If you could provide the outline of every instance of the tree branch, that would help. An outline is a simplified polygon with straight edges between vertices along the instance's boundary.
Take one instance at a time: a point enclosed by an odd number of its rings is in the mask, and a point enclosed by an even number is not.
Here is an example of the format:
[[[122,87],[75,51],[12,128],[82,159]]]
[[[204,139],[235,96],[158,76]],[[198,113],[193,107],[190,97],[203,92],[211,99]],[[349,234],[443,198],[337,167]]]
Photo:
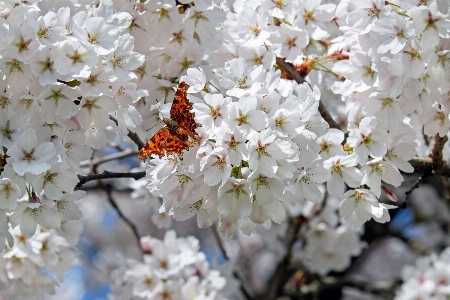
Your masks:
[[[401,206],[404,210],[407,206],[407,201],[409,196],[413,191],[419,187],[423,180],[424,179],[428,176],[428,173],[423,173],[416,181],[410,189],[405,192],[405,195],[404,200]]]
[[[140,236],[138,232],[137,228],[122,212],[115,202],[112,195],[112,190],[110,186],[106,185],[99,181],[98,186],[99,188],[104,190],[107,195],[109,202],[114,208],[117,212],[119,216],[131,229],[136,238],[138,245],[138,249],[143,253],[140,243]]]
[[[269,286],[267,296],[265,299],[277,299],[277,295],[278,296],[282,295],[282,291],[284,286],[291,276],[289,275],[287,270],[290,264],[292,255],[292,249],[294,245],[298,238],[298,234],[305,219],[301,216],[293,218],[291,223],[292,229],[292,234],[290,239],[287,244],[286,253],[283,259],[279,263],[269,283]]]
[[[448,139],[448,137],[447,136],[441,137],[437,133],[434,137],[434,143],[433,145],[431,154],[428,156],[430,157],[436,173],[440,174],[440,171],[447,165],[443,158],[443,148]]]
[[[129,130],[128,129],[128,134],[127,136],[137,145],[139,150],[144,147],[145,143],[141,141],[141,140],[137,134]],[[109,117],[118,127],[118,120],[112,116],[110,114]]]
[[[234,277],[241,283],[240,288],[241,291],[245,298],[250,300],[253,299],[253,298],[250,293],[245,286],[245,281],[240,275],[237,271],[233,270],[233,277]],[[215,238],[217,246],[218,246],[226,260],[230,261],[230,260],[223,246],[221,238],[219,234],[215,225],[212,226],[212,231],[213,235]]]
[[[447,162],[443,161],[441,161],[439,168],[440,169],[436,169],[436,167],[433,163],[431,157],[426,157],[428,158],[415,158],[409,161],[409,162],[413,167],[416,173],[417,172],[423,173],[427,172],[430,174],[434,173],[445,176],[446,177],[450,177],[450,167]]]
[[[305,80],[291,63],[286,62],[283,58],[277,57],[276,62],[279,68],[287,73],[299,84],[301,84],[305,82]],[[319,107],[318,109],[323,119],[329,124],[330,128],[333,128],[340,129],[340,127],[335,121],[329,113],[323,104],[322,101],[319,101]]]
[[[139,153],[135,150],[128,148],[120,152],[105,156],[97,158],[91,161],[80,164],[80,167],[83,168],[90,167],[94,167],[107,162],[110,161],[125,158],[130,156],[134,156],[138,154]]]
[[[106,171],[104,171],[104,172],[100,174],[84,175],[77,175],[79,179],[80,180],[78,184],[76,185],[75,190],[79,190],[82,186],[88,182],[96,180],[104,179],[121,178],[132,178],[136,180],[140,179],[144,177],[145,177],[146,173],[145,171],[141,172],[124,172],[118,173]]]

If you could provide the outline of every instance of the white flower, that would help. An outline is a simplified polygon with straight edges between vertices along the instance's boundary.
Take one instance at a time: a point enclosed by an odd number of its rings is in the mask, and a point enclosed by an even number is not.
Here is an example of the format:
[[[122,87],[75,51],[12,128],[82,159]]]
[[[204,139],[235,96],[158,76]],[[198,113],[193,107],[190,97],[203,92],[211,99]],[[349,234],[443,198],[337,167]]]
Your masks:
[[[266,176],[258,171],[254,171],[249,177],[248,180],[250,183],[250,188],[254,199],[258,204],[267,209],[271,206],[273,202],[278,201],[277,198],[282,198],[285,187],[281,180],[277,178],[270,178]]]
[[[8,92],[21,93],[28,88],[26,87],[31,84],[32,75],[29,64],[22,61],[18,53],[8,52],[2,54],[0,61],[1,70],[6,77],[6,80],[9,84]],[[6,109],[3,106],[2,109]]]
[[[31,70],[34,76],[38,78],[40,84],[43,86],[56,83],[58,79],[65,79],[65,76],[61,76],[56,70],[58,63],[54,63],[58,57],[58,51],[57,47],[46,46],[40,48],[37,52],[30,60]]]
[[[247,160],[249,151],[246,145],[247,139],[246,133],[243,129],[239,127],[234,127],[231,131],[227,126],[223,126],[221,130],[219,130],[218,134],[218,138],[216,142],[216,147],[222,147],[228,150],[228,154],[230,159],[231,164],[235,166],[240,166],[242,160]]]
[[[297,202],[301,203],[304,199],[317,204],[323,197],[322,193],[317,184],[321,182],[325,182],[329,176],[327,170],[323,168],[323,164],[321,160],[315,159],[317,156],[314,152],[309,149],[301,150],[298,161],[294,163],[297,169],[298,173],[295,177],[294,181],[290,183],[289,190],[294,196]]]
[[[53,12],[49,12],[42,16],[38,18],[35,24],[36,28],[36,36],[40,42],[46,45],[53,45],[65,38],[65,29],[58,24],[57,15]]]
[[[251,212],[252,208],[252,201],[250,197],[251,192],[249,187],[249,183],[246,179],[241,179],[229,178],[225,183],[221,185],[218,191],[218,206],[217,208],[220,213],[225,216],[230,220],[237,220],[249,216]]]
[[[362,184],[365,184],[369,186],[371,191],[375,194],[376,197],[380,197],[381,193],[381,180],[396,187],[398,187],[403,181],[403,177],[397,169],[393,165],[386,161],[383,161],[382,158],[376,158],[366,164],[361,170],[363,175],[362,180]]]
[[[421,41],[422,47],[425,51],[434,47],[439,43],[440,37],[447,38],[449,37],[450,27],[450,23],[448,19],[449,14],[443,14],[438,10],[438,6],[436,2],[432,2],[427,5],[423,5],[412,8],[409,13],[410,16],[413,20],[413,25],[416,31],[416,35],[421,35]]]
[[[383,54],[389,51],[393,54],[397,54],[405,47],[406,43],[409,38],[413,37],[414,33],[413,22],[409,18],[400,15],[396,13],[390,13],[388,17],[380,18],[374,22],[374,24],[371,28],[373,32],[377,33],[376,38],[381,41],[381,43],[376,52]]]
[[[224,97],[220,94],[208,94],[210,93],[204,95],[204,103],[194,103],[195,118],[202,126],[205,130],[211,130],[217,127],[221,127],[223,119],[227,117],[228,113],[228,105],[231,101],[231,97]]]
[[[114,51],[107,56],[106,61],[107,64],[111,69],[116,77],[117,76],[119,80],[128,81],[137,77],[132,71],[133,71],[142,65],[144,61],[144,55],[137,53],[132,51],[134,47],[134,37],[127,33],[127,34],[120,36],[114,43]]]
[[[189,68],[187,71],[187,75],[183,76],[180,77],[179,81],[181,82],[185,82],[189,87],[188,92],[191,93],[197,93],[203,90],[207,81],[206,76],[202,68]]]
[[[114,42],[118,35],[111,33],[112,27],[106,23],[105,19],[101,17],[94,17],[85,19],[81,10],[78,14],[73,17],[74,23],[74,34],[81,42],[90,47],[95,49],[95,52],[99,55],[106,55],[110,53],[114,50]]]
[[[323,162],[324,168],[328,170],[329,174],[331,175],[327,181],[327,189],[330,194],[336,196],[340,197],[344,193],[345,189],[344,183],[353,188],[358,187],[361,183],[361,174],[359,170],[355,167],[358,163],[355,155],[350,155],[346,156],[336,156],[329,159]]]
[[[28,172],[35,174],[41,174],[51,167],[48,161],[54,157],[56,153],[54,148],[54,144],[50,142],[43,142],[38,144],[35,130],[29,127],[22,135],[17,143],[10,148],[6,153],[11,157],[13,169],[21,176]]]
[[[392,144],[388,150],[384,158],[392,164],[397,168],[404,172],[409,173],[413,173],[414,169],[408,161],[415,157],[416,152],[415,149],[416,146],[415,143],[408,143],[399,141]]]
[[[27,126],[30,119],[30,115],[25,114],[17,112],[18,113],[12,113],[8,114],[2,110],[0,110],[0,146],[4,146],[8,148],[12,147],[18,140],[20,136]]]
[[[89,74],[89,70],[91,66],[95,66],[98,60],[98,54],[94,51],[87,47],[77,40],[68,39],[58,44],[58,52],[59,54],[55,61],[55,68],[59,74],[76,77],[88,78]]]
[[[39,43],[35,36],[35,27],[30,24],[30,23],[25,21],[21,24],[20,28],[11,44],[6,48],[11,51],[23,62],[28,62],[31,57],[32,57],[39,47]]]
[[[287,137],[291,138],[297,135],[298,133],[297,131],[300,126],[301,122],[300,118],[301,116],[300,112],[296,111],[291,111],[285,108],[281,108],[276,110],[274,114],[269,119],[269,127],[274,129],[279,137]]]
[[[344,138],[344,134],[342,131],[335,129],[329,129],[327,133],[316,139],[316,143],[320,146],[320,150],[319,155],[320,153],[321,158],[325,160],[334,156],[341,155],[345,155],[345,152],[341,143],[343,142]]]
[[[297,27],[292,27],[282,23],[276,35],[272,35],[272,39],[278,49],[277,48],[276,53],[280,56],[285,57],[287,60],[292,62],[303,56],[303,51],[309,41],[309,37],[307,31],[298,29]]]
[[[320,5],[321,1],[304,1],[298,3],[298,8],[296,8],[298,18],[294,22],[293,26],[307,30],[310,37],[316,40],[325,40],[330,36],[329,29],[325,26],[326,22],[331,21],[335,15],[336,5],[334,4],[324,4]]]
[[[21,192],[19,188],[11,179],[7,178],[1,178],[0,181],[0,209],[7,209],[11,208],[14,209],[17,205],[17,201]]]
[[[71,88],[65,84],[57,83],[47,87],[39,96],[39,100],[41,104],[40,111],[41,109],[41,118],[48,123],[53,123],[58,115],[65,119],[69,118],[74,115],[78,112],[77,108],[73,101],[77,99],[80,96],[78,88]]]
[[[218,184],[226,181],[230,174],[232,168],[228,154],[227,150],[221,147],[218,147],[209,153],[201,159],[200,164],[200,171],[203,171],[205,178],[205,182],[210,186],[214,186]]]
[[[423,116],[428,118],[429,119],[425,122],[424,127],[424,133],[429,136],[432,136],[436,134],[439,134],[439,136],[444,137],[448,133],[450,126],[450,122],[449,117],[445,113],[440,110],[433,107],[429,113]]]
[[[264,77],[265,73],[263,70],[263,66],[261,65],[252,69],[248,68],[245,60],[241,57],[239,57],[230,61],[230,66],[225,69],[218,69],[216,72],[216,76],[219,80],[220,84],[225,88],[229,90],[225,93],[230,96],[241,97],[245,94],[255,95],[262,86],[262,81]]]
[[[102,129],[107,127],[110,122],[109,113],[116,111],[119,107],[117,101],[112,101],[111,97],[103,96],[94,96],[90,97],[88,96],[84,96],[80,104],[80,108],[77,114],[77,118],[82,128],[86,129],[90,127],[93,122],[97,127]]]
[[[78,177],[76,175],[70,168],[68,164],[64,162],[59,162],[59,163],[52,165],[50,169],[44,172],[38,176],[34,179],[32,185],[36,192],[39,193],[43,190],[46,197],[52,200],[58,200],[62,198],[65,193],[69,193],[73,190],[75,186],[79,181]]]
[[[14,227],[20,225],[20,229],[22,233],[25,237],[30,237],[34,235],[38,224],[47,229],[57,229],[60,227],[61,221],[60,217],[58,213],[56,213],[55,209],[39,203],[31,203],[23,202],[18,205],[15,211],[11,216],[10,219],[11,226]]]
[[[258,131],[265,129],[268,123],[268,119],[266,115],[263,111],[257,109],[257,100],[255,96],[246,95],[239,99],[239,102],[231,102],[228,106],[228,118],[224,120],[228,127],[232,128],[240,126],[248,132],[252,129]]]
[[[377,126],[378,122],[375,117],[365,117],[360,121],[358,129],[351,130],[349,137],[347,141],[350,146],[354,148],[354,151],[357,155],[359,163],[363,163],[366,161],[369,154],[375,157],[380,157],[386,154],[387,149],[391,142],[391,138],[387,134],[381,126]]]
[[[91,157],[93,150],[85,145],[85,137],[82,132],[76,131],[70,131],[62,138],[62,142],[65,149],[65,153],[66,157],[65,162],[68,163],[73,170],[77,170],[80,165],[80,161],[87,160]]]
[[[58,212],[61,217],[61,221],[70,221],[77,220],[82,218],[82,213],[78,206],[74,201],[78,201],[84,198],[86,192],[78,190],[71,193],[66,193],[58,200],[57,200],[55,205]]]
[[[381,218],[383,215],[383,211],[373,209],[379,207],[379,203],[377,199],[369,190],[363,189],[354,189],[346,192],[342,197],[343,201],[340,208],[340,214],[346,221],[353,217],[355,218],[355,222],[353,222],[355,228],[358,228],[367,221],[374,217]]]
[[[402,51],[394,55],[389,64],[389,69],[393,75],[410,77],[414,78],[418,78],[422,76],[425,70],[425,63],[424,59],[428,56],[427,53],[423,53],[420,44],[415,40],[413,40],[405,46]]]
[[[282,160],[292,156],[296,153],[289,142],[285,140],[279,140],[271,129],[266,129],[260,132],[253,132],[249,139],[248,145],[249,153],[249,161],[248,159],[249,166],[253,171],[257,170],[268,177],[275,177],[278,167],[277,160]]]

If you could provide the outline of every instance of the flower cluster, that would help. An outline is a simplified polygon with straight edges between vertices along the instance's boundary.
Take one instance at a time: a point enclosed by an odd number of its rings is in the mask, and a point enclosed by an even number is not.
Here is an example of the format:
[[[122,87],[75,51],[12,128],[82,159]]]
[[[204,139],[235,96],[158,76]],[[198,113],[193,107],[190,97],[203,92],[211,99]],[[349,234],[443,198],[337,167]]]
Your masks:
[[[326,275],[331,271],[339,272],[344,270],[350,265],[352,256],[356,256],[360,255],[366,244],[360,240],[361,231],[355,229],[348,223],[344,222],[338,218],[336,212],[339,207],[339,199],[335,197],[329,197],[318,215],[311,217],[312,212],[306,207],[303,212],[310,220],[304,235],[304,243],[300,251],[295,251],[293,259],[305,264],[311,272],[322,275]]]
[[[395,207],[378,202],[383,192],[391,193],[384,183],[397,187],[404,181],[401,172],[413,172],[410,161],[417,153],[424,155],[428,148],[422,136],[446,136],[450,128],[450,74],[449,70],[450,24],[447,4],[442,1],[383,1],[379,0],[339,1],[233,1],[173,0],[145,1],[79,0],[56,2],[51,0],[21,1],[6,0],[0,3],[0,246],[17,244],[12,232],[19,229],[26,240],[41,237],[40,227],[63,232],[65,224],[77,224],[82,215],[76,203],[85,195],[76,188],[81,161],[91,159],[93,151],[115,141],[130,142],[129,130],[144,140],[150,139],[156,130],[155,123],[166,116],[177,83],[184,81],[189,85],[189,98],[194,104],[199,142],[184,153],[183,160],[178,156],[155,157],[147,163],[148,191],[163,201],[159,210],[160,226],[169,226],[168,214],[182,221],[196,215],[199,227],[211,226],[217,218],[221,237],[230,238],[237,227],[246,234],[254,233],[258,223],[269,229],[272,222],[281,223],[286,217],[286,207],[320,203],[324,195],[321,187],[326,186],[328,194],[342,201],[329,215],[340,213],[342,223],[323,221],[312,223],[307,234],[311,241],[305,249],[307,259],[317,262],[311,255],[327,255],[314,249],[342,248],[343,262],[359,252],[362,246],[350,225],[357,229],[370,219],[383,223],[390,220],[388,210]],[[345,111],[347,136],[339,128],[331,128],[319,112],[319,102],[329,98],[336,111]],[[309,83],[298,84],[275,65],[280,59],[293,65]],[[310,269],[322,274],[332,270],[342,270],[342,266],[331,262]],[[313,232],[324,232],[333,237],[324,245]],[[185,280],[192,286],[202,285],[203,281],[194,278]],[[339,247],[340,240],[348,240],[353,249]],[[134,195],[145,195],[139,182]],[[217,287],[212,279],[203,285]],[[326,72],[308,73],[314,68]],[[151,204],[159,206],[159,199]]]
[[[74,248],[78,241],[78,237],[82,230],[82,226],[79,221],[73,222],[64,222],[59,233],[39,227],[39,232],[29,239],[18,230],[14,230],[12,233],[15,243],[13,248],[5,248],[0,258],[0,264],[2,267],[2,276],[0,276],[0,298],[5,299],[37,299],[44,298],[45,294],[55,294],[55,280],[63,283],[64,277],[64,273],[70,270],[75,263],[77,263],[76,252]]]
[[[76,202],[84,197],[85,191],[74,190],[79,180],[76,173],[80,171],[80,162],[92,158],[92,148],[103,147],[132,124],[122,122],[131,115],[139,125],[140,115],[128,105],[139,98],[139,93],[130,81],[138,76],[131,72],[143,64],[144,56],[133,51],[134,38],[125,31],[132,22],[131,14],[123,12],[114,13],[113,1],[106,0],[94,3],[61,2],[56,5],[53,1],[37,1],[27,2],[5,1],[1,3],[0,76],[0,159],[0,245],[4,250],[2,256],[2,289],[14,297],[43,297],[44,293],[53,293],[55,284],[63,281],[63,275],[76,262],[72,247],[62,236],[77,238],[83,227],[78,220],[83,216]],[[110,118],[110,114],[118,119],[118,127]]]
[[[199,252],[199,241],[194,237],[177,238],[174,230],[166,231],[164,240],[148,237],[141,238],[141,246],[145,253],[143,262],[128,259],[111,274],[112,292],[110,299],[176,299],[184,300],[193,299],[226,300],[225,295],[221,293],[228,281],[216,270],[211,270],[204,253]]]
[[[337,7],[332,4],[294,2],[279,6],[267,2],[251,4],[252,11],[238,2],[228,11],[224,27],[230,34],[223,36],[223,45],[205,58],[211,66],[217,66],[211,73],[192,69],[179,79],[192,86],[190,92],[201,92],[198,99],[191,96],[197,121],[201,123],[202,144],[190,152],[182,162],[171,159],[155,160],[148,174],[150,191],[165,199],[160,211],[175,215],[176,220],[183,220],[197,213],[200,227],[209,226],[216,217],[220,220],[219,233],[229,239],[237,226],[247,233],[253,233],[255,224],[270,226],[270,221],[281,222],[284,218],[284,207],[279,203],[286,202],[292,205],[307,200],[318,203],[322,196],[316,183],[326,182],[328,193],[343,199],[340,214],[357,228],[372,218],[381,223],[389,220],[388,210],[395,207],[377,202],[382,190],[390,192],[381,182],[398,187],[404,179],[400,172],[412,172],[413,168],[407,161],[415,156],[416,134],[423,127],[426,135],[443,134],[448,131],[448,117],[444,110],[448,84],[439,85],[444,72],[447,53],[444,42],[450,31],[448,16],[439,12],[435,2],[426,7],[404,4],[404,8],[379,2],[366,1],[360,6],[344,1],[347,6]],[[317,111],[320,94],[318,89],[298,86],[291,81],[288,85],[272,68],[275,54],[296,63],[307,61],[304,53],[317,53],[308,46],[319,40],[328,40],[336,36],[340,31],[331,29],[332,20],[339,24],[345,38],[336,41],[330,49],[340,47],[349,52],[349,59],[337,62],[332,67],[333,72],[345,77],[345,81],[336,81],[332,88],[333,92],[342,96],[346,103],[349,135],[345,142],[342,131],[329,128]],[[219,54],[225,57],[227,53],[238,58],[217,63]],[[346,186],[355,189],[345,192]]]
[[[439,256],[435,255],[427,257],[422,257],[418,259],[415,266],[405,266],[402,271],[402,278],[404,282],[401,287],[397,292],[395,299],[397,300],[416,299],[445,299],[449,297],[450,293],[450,248],[446,248]]]

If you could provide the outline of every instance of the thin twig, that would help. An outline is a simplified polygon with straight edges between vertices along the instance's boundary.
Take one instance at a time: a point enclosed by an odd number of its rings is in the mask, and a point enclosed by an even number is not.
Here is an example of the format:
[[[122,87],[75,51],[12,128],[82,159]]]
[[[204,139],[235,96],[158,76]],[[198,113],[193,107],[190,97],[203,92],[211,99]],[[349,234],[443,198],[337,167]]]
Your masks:
[[[283,259],[279,263],[270,281],[267,295],[266,299],[276,299],[277,296],[281,295],[284,286],[291,276],[288,274],[287,270],[290,264],[292,255],[292,249],[294,245],[298,238],[298,234],[305,219],[301,216],[290,219],[293,225],[291,237],[287,244],[286,253]]]
[[[137,145],[139,150],[144,147],[145,143],[141,141],[141,140],[137,134],[129,130],[128,129],[128,134],[127,136]],[[112,116],[110,114],[109,118],[113,121],[114,121],[117,126],[118,124],[118,120]]]
[[[291,63],[286,62],[283,58],[277,57],[276,62],[279,68],[284,71],[288,73],[298,84],[301,84],[305,82],[305,80]],[[332,117],[327,110],[323,104],[322,101],[319,101],[319,109],[318,107],[319,112],[324,120],[329,124],[330,128],[333,128],[340,129],[340,127]]]
[[[240,285],[240,289],[242,293],[245,297],[247,299],[253,299],[253,298],[250,293],[247,289],[245,285],[245,281],[240,275],[237,271],[233,270],[233,276],[241,283]],[[215,225],[212,226],[212,231],[213,235],[215,238],[217,246],[218,246],[226,260],[230,261],[230,260],[223,246],[221,238],[219,234]]]
[[[88,182],[96,180],[104,179],[121,178],[132,178],[136,180],[140,179],[144,177],[145,177],[146,173],[145,171],[141,172],[122,172],[118,173],[114,172],[104,171],[104,172],[100,174],[84,175],[77,175],[79,179],[80,180],[78,184],[76,185],[75,190],[79,190],[82,186]]]
[[[139,153],[135,150],[131,149],[127,148],[129,149],[124,149],[123,151],[109,155],[97,158],[91,161],[80,164],[81,169],[82,168],[98,166],[98,165],[114,160],[116,160],[128,157],[137,155]]]
[[[139,250],[143,253],[140,243],[140,236],[138,232],[137,228],[122,212],[115,202],[113,197],[112,194],[112,190],[110,186],[109,185],[105,185],[103,182],[99,181],[98,184],[98,188],[103,189],[107,195],[109,202],[113,207],[116,211],[121,219],[130,227],[133,233],[136,238]]]
[[[409,196],[414,190],[418,188],[424,179],[429,176],[429,174],[425,173],[420,176],[419,177],[410,189],[405,192],[405,196],[401,206],[404,210],[407,206],[407,201],[409,197]]]
[[[440,175],[439,174],[438,178],[444,187],[447,193],[447,197],[446,195],[447,200],[450,199],[450,187],[448,182],[444,176]]]

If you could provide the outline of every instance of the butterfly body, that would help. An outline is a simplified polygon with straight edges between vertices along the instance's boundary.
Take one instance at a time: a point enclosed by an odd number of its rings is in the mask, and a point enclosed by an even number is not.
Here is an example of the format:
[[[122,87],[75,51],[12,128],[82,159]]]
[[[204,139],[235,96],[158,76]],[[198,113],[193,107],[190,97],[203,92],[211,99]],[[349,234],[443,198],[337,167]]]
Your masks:
[[[189,140],[190,135],[187,130],[178,125],[178,123],[172,119],[168,118],[163,119],[163,121],[166,125],[166,126],[170,133],[177,136],[181,139],[186,141]]]
[[[194,112],[191,112],[193,105],[187,98],[187,90],[189,86],[185,82],[181,82],[178,88],[174,98],[170,112],[170,118],[162,119],[166,126],[160,129],[147,143],[140,151],[138,156],[141,160],[145,160],[153,154],[157,154],[159,157],[176,153],[181,157],[184,151],[195,144],[200,139],[195,130],[202,125],[195,122],[194,118],[195,116]]]

